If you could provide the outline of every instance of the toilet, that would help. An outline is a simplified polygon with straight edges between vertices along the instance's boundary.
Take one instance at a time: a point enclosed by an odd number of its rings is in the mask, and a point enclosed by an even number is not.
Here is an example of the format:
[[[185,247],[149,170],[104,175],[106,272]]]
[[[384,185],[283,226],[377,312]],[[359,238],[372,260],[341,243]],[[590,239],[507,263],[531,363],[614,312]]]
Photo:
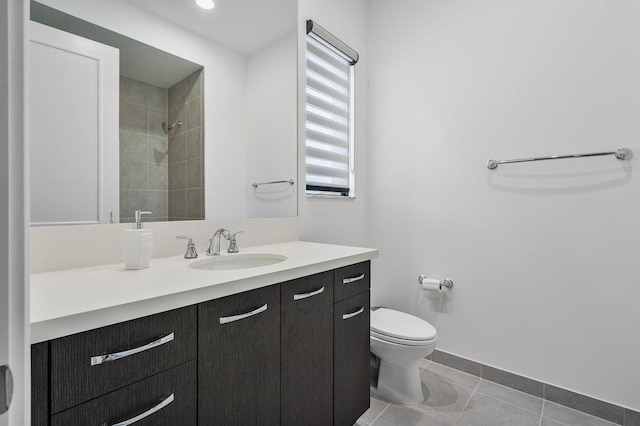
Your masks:
[[[379,397],[395,403],[406,404],[416,404],[424,401],[418,365],[419,360],[430,354],[435,349],[437,338],[437,331],[431,324],[417,317],[401,312],[386,308],[378,308],[371,311],[370,334],[370,340],[371,352],[380,359],[377,388],[372,388],[372,393]]]

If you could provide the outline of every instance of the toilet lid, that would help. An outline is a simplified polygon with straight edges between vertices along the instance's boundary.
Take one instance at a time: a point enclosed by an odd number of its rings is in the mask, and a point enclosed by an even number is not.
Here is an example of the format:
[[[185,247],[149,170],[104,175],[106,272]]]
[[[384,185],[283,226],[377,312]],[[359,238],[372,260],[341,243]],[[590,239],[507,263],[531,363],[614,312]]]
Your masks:
[[[371,312],[370,328],[377,334],[405,340],[422,341],[426,341],[431,340],[437,337],[437,331],[432,325],[425,321],[412,315],[386,308],[380,308]]]

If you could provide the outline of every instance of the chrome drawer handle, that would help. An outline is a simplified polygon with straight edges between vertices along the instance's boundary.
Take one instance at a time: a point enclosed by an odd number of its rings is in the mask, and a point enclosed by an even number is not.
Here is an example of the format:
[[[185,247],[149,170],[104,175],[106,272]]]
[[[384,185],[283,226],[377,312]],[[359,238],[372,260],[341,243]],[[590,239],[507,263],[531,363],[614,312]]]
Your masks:
[[[311,297],[320,294],[324,292],[325,286],[322,286],[321,288],[315,291],[307,293],[299,294],[294,294],[293,299],[294,301],[303,299]]]
[[[345,314],[342,315],[342,319],[345,320],[356,316],[364,312],[364,306],[361,307],[361,308],[354,312]]]
[[[356,277],[348,278],[343,279],[343,284],[347,284],[361,280],[365,278],[365,274],[364,273]]]
[[[128,420],[114,424],[113,426],[128,426],[133,424],[161,410],[170,404],[174,401],[174,394],[172,394],[165,399],[159,404],[149,410],[134,417]]]
[[[113,361],[151,349],[165,344],[174,340],[174,334],[173,332],[168,335],[150,343],[140,347],[116,353],[97,356],[91,357],[91,364],[92,366],[101,364],[105,362]]]
[[[250,317],[258,314],[263,312],[267,310],[267,304],[264,304],[264,305],[250,312],[242,314],[232,316],[224,317],[219,318],[219,322],[220,324],[224,324],[236,321]]]

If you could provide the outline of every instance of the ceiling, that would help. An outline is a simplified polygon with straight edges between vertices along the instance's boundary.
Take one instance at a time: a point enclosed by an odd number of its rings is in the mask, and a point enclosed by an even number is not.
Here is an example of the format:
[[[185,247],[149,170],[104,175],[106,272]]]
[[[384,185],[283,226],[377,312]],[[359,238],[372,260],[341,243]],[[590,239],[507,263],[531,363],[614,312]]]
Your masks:
[[[207,38],[245,55],[252,54],[275,41],[296,30],[297,26],[297,0],[215,0],[215,9],[207,10],[202,9],[196,5],[195,0],[126,0],[171,22],[175,23]]]
[[[165,88],[170,87],[203,67],[202,66],[130,38],[98,26],[39,3],[31,1],[31,20],[92,40],[120,49],[120,74],[146,83]]]

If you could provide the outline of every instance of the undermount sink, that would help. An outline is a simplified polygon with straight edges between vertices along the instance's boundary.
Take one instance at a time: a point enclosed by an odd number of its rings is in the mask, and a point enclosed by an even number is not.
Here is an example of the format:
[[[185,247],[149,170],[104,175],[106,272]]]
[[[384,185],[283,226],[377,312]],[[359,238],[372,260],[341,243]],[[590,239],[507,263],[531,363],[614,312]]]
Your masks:
[[[226,270],[245,269],[266,266],[279,263],[287,259],[286,256],[274,254],[257,254],[237,254],[217,256],[194,262],[188,265],[192,268],[202,270]]]

